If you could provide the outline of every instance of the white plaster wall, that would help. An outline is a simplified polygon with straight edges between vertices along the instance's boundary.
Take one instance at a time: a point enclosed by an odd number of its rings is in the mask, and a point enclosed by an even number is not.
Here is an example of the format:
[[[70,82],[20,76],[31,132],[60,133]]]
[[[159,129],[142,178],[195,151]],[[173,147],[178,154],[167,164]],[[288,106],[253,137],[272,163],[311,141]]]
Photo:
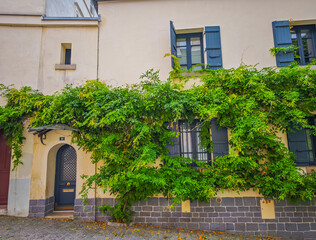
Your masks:
[[[45,11],[45,4],[46,0],[0,0],[0,14],[26,14],[43,15]]]
[[[259,63],[258,67],[276,66],[275,58],[268,52],[274,45],[272,27],[272,22],[278,20],[316,20],[316,0],[237,0],[151,0],[145,1],[141,0],[121,1],[113,1],[99,2],[99,13],[102,17],[100,28],[100,79],[115,85],[120,85],[137,82],[140,74],[151,68],[160,69],[162,79],[166,78],[171,69],[170,58],[163,58],[164,54],[170,52],[170,44],[169,21],[173,20],[176,30],[182,29],[203,28],[207,26],[220,26],[223,62],[223,68],[238,67],[242,62],[253,65]]]
[[[39,70],[42,28],[38,27],[20,27],[0,26],[0,83],[7,85],[14,84],[15,87],[19,88],[26,85],[36,89]]]

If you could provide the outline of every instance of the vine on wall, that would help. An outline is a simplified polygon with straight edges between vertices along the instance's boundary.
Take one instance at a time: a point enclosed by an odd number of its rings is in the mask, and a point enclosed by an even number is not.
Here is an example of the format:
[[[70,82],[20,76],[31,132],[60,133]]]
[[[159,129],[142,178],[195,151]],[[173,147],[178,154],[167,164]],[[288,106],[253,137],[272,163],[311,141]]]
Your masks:
[[[167,81],[161,81],[157,72],[150,70],[143,75],[140,84],[123,87],[111,87],[97,80],[88,81],[85,85],[74,87],[70,85],[59,92],[52,95],[46,96],[28,87],[18,89],[2,86],[1,93],[8,101],[5,107],[0,107],[0,127],[9,138],[8,142],[14,151],[12,156],[15,169],[21,162],[21,147],[23,143],[23,121],[29,118],[31,127],[62,123],[77,129],[81,132],[73,132],[73,142],[86,151],[91,153],[92,162],[99,165],[99,172],[91,176],[81,176],[86,179],[81,192],[84,198],[88,197],[87,192],[95,183],[105,191],[109,190],[118,199],[118,204],[113,208],[104,205],[103,211],[109,211],[117,221],[130,222],[132,213],[130,207],[132,203],[160,193],[178,203],[182,200],[207,200],[222,189],[244,191],[253,188],[267,198],[300,200],[313,199],[316,188],[316,175],[301,173],[295,168],[294,157],[276,135],[278,131],[285,132],[290,125],[300,125],[311,130],[315,135],[316,129],[305,120],[316,108],[316,71],[306,67],[293,66],[280,69],[272,68],[257,69],[250,66],[241,66],[235,69],[203,70],[200,79],[202,84],[188,89],[184,89],[185,78],[181,76],[181,71],[178,65]],[[166,145],[175,134],[165,125],[180,119],[190,122],[197,118],[207,127],[214,116],[218,117],[218,124],[231,129],[230,148],[229,155],[215,158],[213,165],[196,162],[200,169],[189,164],[194,160],[181,157],[169,157]],[[209,136],[202,141],[202,146],[213,146]],[[172,81],[178,77],[182,81]]]

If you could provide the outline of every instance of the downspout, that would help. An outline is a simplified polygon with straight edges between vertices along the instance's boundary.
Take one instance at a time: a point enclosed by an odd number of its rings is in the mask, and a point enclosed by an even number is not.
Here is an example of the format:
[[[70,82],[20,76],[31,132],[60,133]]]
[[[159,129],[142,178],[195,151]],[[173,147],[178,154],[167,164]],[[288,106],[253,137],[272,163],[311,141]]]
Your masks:
[[[94,221],[96,221],[96,217],[97,207],[96,205],[97,201],[97,185],[95,181],[95,198],[94,203],[95,201],[94,217]],[[97,161],[95,164],[95,175],[97,172]]]
[[[97,46],[97,80],[99,80],[99,54],[100,56],[99,52],[99,48],[100,36],[100,28],[101,16],[99,13],[98,18],[98,22],[99,20],[98,27],[98,31]]]

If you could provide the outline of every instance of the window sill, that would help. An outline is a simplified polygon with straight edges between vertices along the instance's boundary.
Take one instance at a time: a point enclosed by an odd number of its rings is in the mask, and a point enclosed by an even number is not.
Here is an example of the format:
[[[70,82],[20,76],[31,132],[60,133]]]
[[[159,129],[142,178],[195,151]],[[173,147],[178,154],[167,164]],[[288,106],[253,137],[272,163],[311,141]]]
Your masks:
[[[55,70],[76,70],[76,64],[55,64]]]
[[[316,171],[316,166],[310,166],[306,167],[306,169],[307,173],[312,173],[313,170]]]
[[[182,71],[181,76],[186,77],[199,77],[203,75],[207,74],[207,72],[196,72],[192,71],[194,72],[183,72]]]

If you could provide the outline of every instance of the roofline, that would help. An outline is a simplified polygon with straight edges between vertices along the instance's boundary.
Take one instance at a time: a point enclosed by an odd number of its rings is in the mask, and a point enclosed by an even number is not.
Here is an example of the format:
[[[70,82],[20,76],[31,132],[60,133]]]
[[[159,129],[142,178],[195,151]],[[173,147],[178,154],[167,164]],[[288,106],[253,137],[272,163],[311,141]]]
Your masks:
[[[59,21],[57,20],[65,21],[69,20],[70,21],[76,20],[77,21],[97,21],[101,22],[101,16],[99,13],[98,17],[51,17],[43,16],[42,19],[45,20],[52,20]]]

